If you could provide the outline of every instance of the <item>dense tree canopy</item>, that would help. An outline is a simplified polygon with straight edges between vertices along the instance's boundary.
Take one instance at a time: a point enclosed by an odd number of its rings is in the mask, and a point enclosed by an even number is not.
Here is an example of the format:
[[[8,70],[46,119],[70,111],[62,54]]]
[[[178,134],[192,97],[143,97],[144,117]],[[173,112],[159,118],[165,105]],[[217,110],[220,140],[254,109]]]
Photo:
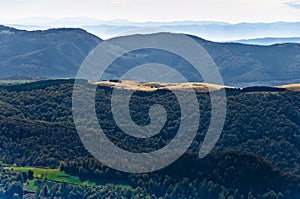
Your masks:
[[[106,167],[94,159],[82,144],[74,126],[72,115],[72,98],[73,80],[56,80],[0,88],[0,160],[8,164],[54,167],[61,166],[62,170],[88,180],[109,179],[121,183],[128,184],[131,188],[125,189],[116,185],[107,185],[103,188],[95,187],[82,187],[65,184],[58,184],[52,187],[41,186],[37,193],[42,198],[68,198],[81,198],[85,194],[86,198],[101,198],[119,196],[131,198],[195,198],[290,198],[299,196],[300,157],[300,93],[280,89],[260,88],[249,88],[243,91],[236,89],[227,89],[227,114],[224,129],[220,139],[211,154],[203,159],[198,159],[196,155],[208,128],[210,116],[210,98],[208,93],[197,92],[201,117],[198,133],[187,154],[165,169],[150,174],[132,175],[115,171]],[[168,144],[175,135],[180,123],[180,108],[174,95],[170,91],[142,92],[135,92],[130,101],[130,110],[132,118],[137,124],[144,125],[150,123],[148,111],[151,105],[158,103],[164,106],[167,111],[167,122],[160,134],[144,140],[138,139],[130,136],[121,131],[113,121],[109,102],[112,90],[108,87],[98,87],[96,98],[96,107],[99,123],[105,130],[106,135],[118,146],[134,152],[146,152],[156,150]],[[1,186],[4,194],[21,194],[20,184],[22,180],[15,180],[14,175],[9,175],[12,183],[9,190],[7,185]],[[6,182],[1,177],[1,183]]]

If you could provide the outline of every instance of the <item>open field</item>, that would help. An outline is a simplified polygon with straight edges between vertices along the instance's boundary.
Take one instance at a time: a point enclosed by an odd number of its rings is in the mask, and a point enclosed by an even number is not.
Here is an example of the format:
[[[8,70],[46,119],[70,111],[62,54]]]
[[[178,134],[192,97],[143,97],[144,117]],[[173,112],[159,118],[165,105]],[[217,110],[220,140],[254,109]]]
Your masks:
[[[296,91],[300,92],[300,84],[289,84],[287,85],[282,85],[277,87],[281,88],[285,88],[289,90]]]
[[[5,167],[5,169],[10,170],[18,171],[23,172],[27,172],[30,170],[34,172],[34,178],[39,179],[45,179],[50,181],[63,182],[75,184],[82,185],[85,183],[88,185],[95,185],[95,183],[90,183],[82,182],[77,176],[73,176],[69,175],[64,172],[60,171],[59,168],[55,169],[28,167],[16,167],[10,166],[12,167]]]
[[[9,170],[22,172],[26,172],[26,173],[30,170],[34,172],[34,179],[32,180],[28,180],[27,182],[27,186],[26,190],[30,192],[35,192],[42,180],[44,185],[46,183],[48,186],[52,186],[52,184],[57,183],[65,183],[83,186],[103,186],[107,184],[113,183],[126,188],[130,188],[130,186],[124,183],[109,181],[106,179],[99,179],[97,182],[85,181],[80,180],[78,176],[69,175],[64,172],[60,171],[59,167],[54,169],[48,168],[24,167],[6,166],[5,165],[4,169]]]
[[[142,82],[130,80],[123,80],[121,81],[111,81],[91,82],[91,84],[92,84],[107,86],[114,88],[129,90],[148,91],[153,91],[161,89],[178,90],[184,90],[190,88],[190,89],[194,89],[201,92],[208,92],[209,88],[211,90],[218,90],[222,88],[232,88],[227,86],[222,85],[212,84],[197,82],[176,83],[171,83],[151,82]]]

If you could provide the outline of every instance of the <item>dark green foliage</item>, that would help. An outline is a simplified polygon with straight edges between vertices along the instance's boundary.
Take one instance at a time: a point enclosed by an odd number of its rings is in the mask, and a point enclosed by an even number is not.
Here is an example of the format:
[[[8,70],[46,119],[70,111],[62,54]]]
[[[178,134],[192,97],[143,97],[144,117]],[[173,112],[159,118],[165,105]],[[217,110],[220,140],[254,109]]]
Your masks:
[[[257,86],[253,87],[249,87],[242,89],[242,92],[279,92],[284,91],[287,89],[281,88],[272,87],[260,86]]]
[[[263,89],[255,92],[244,92],[238,89],[226,89],[228,96],[228,108],[226,120],[223,132],[212,154],[201,160],[194,155],[187,154],[173,164],[163,170],[148,174],[130,175],[115,171],[106,167],[94,160],[88,151],[82,145],[73,124],[71,99],[73,84],[73,80],[59,80],[57,81],[46,81],[18,86],[0,88],[0,160],[10,164],[57,167],[61,164],[61,169],[69,173],[78,175],[81,179],[94,181],[106,179],[128,184],[133,188],[128,190],[114,185],[101,188],[83,187],[61,184],[50,187],[40,187],[38,193],[40,198],[65,198],[69,196],[81,198],[85,194],[92,198],[119,197],[123,196],[127,198],[147,198],[213,198],[252,198],[299,198],[299,178],[300,170],[299,166],[300,158],[300,93],[288,91]],[[125,135],[113,122],[109,104],[111,89],[106,87],[99,87],[96,98],[97,110],[97,116],[102,127],[107,129],[106,133],[109,138],[119,146],[132,151],[150,151],[155,150],[167,144],[176,133],[180,112],[174,95],[166,91],[161,91],[152,93],[136,92],[131,99],[131,114],[134,121],[142,125],[149,123],[148,109],[155,102],[159,102],[168,109],[168,120],[161,134],[144,142]],[[197,136],[189,150],[191,154],[197,153],[202,142],[209,124],[210,112],[210,99],[208,93],[198,93],[199,106],[201,113],[201,119]],[[19,175],[19,181],[29,177]]]
[[[203,159],[199,159],[195,154],[186,154],[174,163],[162,170],[146,174],[133,174],[121,173],[106,167],[94,159],[79,158],[74,161],[68,162],[65,165],[63,171],[75,175],[77,175],[84,179],[88,179],[96,181],[100,179],[114,179],[120,181],[124,180],[134,188],[147,188],[146,192],[157,197],[177,197],[184,198],[188,197],[197,198],[200,196],[204,198],[217,198],[222,195],[224,197],[234,196],[234,194],[247,196],[250,192],[256,196],[268,195],[271,189],[273,193],[279,193],[286,198],[297,198],[300,193],[300,176],[283,174],[278,170],[273,167],[270,163],[261,158],[246,153],[234,152],[228,152],[226,153],[213,153]]]
[[[26,179],[23,179],[20,174],[17,173],[13,171],[8,171],[0,170],[0,198],[3,199],[11,199],[15,197],[16,198],[22,198],[23,194],[24,194],[23,190],[22,183],[26,182]]]
[[[5,89],[10,92],[15,91],[28,91],[41,89],[42,90],[50,86],[60,85],[62,84],[66,84],[68,83],[73,84],[74,82],[74,80],[70,79],[62,79],[60,80],[44,80],[36,82],[21,84],[21,85],[3,86],[0,87],[4,89]]]
[[[28,171],[28,176],[27,176],[29,180],[32,180],[34,177],[34,172],[31,170]]]

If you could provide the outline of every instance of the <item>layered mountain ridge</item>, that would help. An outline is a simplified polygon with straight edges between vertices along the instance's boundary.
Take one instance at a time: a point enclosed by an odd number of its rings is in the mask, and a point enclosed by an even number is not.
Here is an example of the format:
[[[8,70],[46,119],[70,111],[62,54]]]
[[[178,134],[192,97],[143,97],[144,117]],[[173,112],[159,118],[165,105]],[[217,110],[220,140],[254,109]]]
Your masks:
[[[51,29],[43,31],[31,31],[19,30],[3,26],[0,26],[0,67],[1,69],[0,78],[19,75],[32,76],[41,76],[49,78],[74,78],[81,64],[91,50],[101,43],[101,39],[81,29],[75,28]],[[242,87],[262,85],[269,86],[273,86],[296,83],[300,83],[300,44],[292,43],[279,44],[267,46],[251,45],[232,43],[218,43],[204,40],[195,36],[190,36],[205,48],[215,62],[223,78],[225,85],[232,86]],[[159,63],[166,64],[175,68],[179,66],[182,68],[184,73],[191,73],[184,60],[180,60],[175,56],[164,52],[145,50],[129,53],[126,59],[120,60],[115,67],[108,71],[110,77],[118,76],[121,70],[127,71],[131,66],[132,62],[140,64],[151,63]],[[197,81],[201,81],[201,79],[194,79],[193,74],[189,74],[191,79]]]

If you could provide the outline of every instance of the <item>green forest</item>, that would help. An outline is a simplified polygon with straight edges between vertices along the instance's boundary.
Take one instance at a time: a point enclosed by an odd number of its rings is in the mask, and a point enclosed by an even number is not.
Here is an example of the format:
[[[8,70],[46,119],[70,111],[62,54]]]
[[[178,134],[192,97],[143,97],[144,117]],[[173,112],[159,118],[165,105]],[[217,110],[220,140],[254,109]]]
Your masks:
[[[209,125],[211,105],[209,92],[197,92],[201,117],[197,134],[191,146],[184,155],[172,164],[162,170],[143,174],[131,174],[118,171],[109,168],[97,161],[83,145],[76,131],[72,114],[72,93],[74,80],[44,80],[25,84],[0,87],[0,197],[5,199],[26,197],[47,198],[170,198],[195,198],[214,199],[237,198],[252,199],[256,198],[271,199],[283,198],[290,199],[299,199],[300,192],[300,92],[264,87],[255,87],[244,89],[226,89],[227,97],[227,112],[225,124],[221,137],[211,153],[203,159],[198,159],[198,152]],[[117,146],[133,152],[147,152],[156,150],[166,145],[174,138],[180,123],[180,108],[174,94],[166,89],[152,92],[137,91],[132,95],[130,102],[130,113],[134,121],[141,126],[149,123],[149,108],[156,103],[163,105],[167,111],[167,121],[160,134],[143,140],[132,137],[126,134],[114,123],[110,103],[112,88],[102,86],[98,86],[95,100],[97,117],[108,138]],[[58,180],[49,174],[38,173],[42,168],[56,171],[61,177],[72,178],[74,181]],[[34,189],[25,188],[32,185]],[[87,82],[83,81],[84,87]]]

